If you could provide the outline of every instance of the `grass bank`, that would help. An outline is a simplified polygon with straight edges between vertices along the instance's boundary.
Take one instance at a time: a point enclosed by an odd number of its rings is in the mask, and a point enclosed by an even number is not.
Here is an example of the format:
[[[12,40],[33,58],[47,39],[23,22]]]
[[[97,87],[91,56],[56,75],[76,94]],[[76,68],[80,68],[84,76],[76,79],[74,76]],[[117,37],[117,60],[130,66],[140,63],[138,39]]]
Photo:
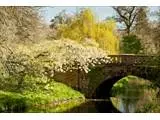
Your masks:
[[[85,98],[84,95],[68,86],[62,83],[53,81],[46,84],[37,84],[39,83],[34,84],[32,83],[29,85],[27,81],[27,88],[24,82],[23,90],[19,91],[15,91],[3,90],[0,91],[0,112],[44,112],[62,112],[75,106],[83,102]],[[70,102],[71,100],[71,104]]]

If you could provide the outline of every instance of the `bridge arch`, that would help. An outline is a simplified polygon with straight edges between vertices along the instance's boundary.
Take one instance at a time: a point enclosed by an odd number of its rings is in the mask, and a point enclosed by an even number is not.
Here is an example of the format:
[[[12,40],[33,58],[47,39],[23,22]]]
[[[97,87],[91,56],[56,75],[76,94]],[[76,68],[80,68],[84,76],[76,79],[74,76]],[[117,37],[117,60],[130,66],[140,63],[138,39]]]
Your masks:
[[[114,84],[124,77],[125,76],[115,76],[110,78],[109,78],[105,80],[101,83],[100,84],[95,90],[92,96],[92,98],[97,99],[106,99],[110,98],[111,94],[110,96],[110,92]]]
[[[107,99],[111,97],[111,90],[115,83],[122,79],[123,78],[129,75],[133,75],[144,79],[150,80],[152,82],[157,81],[159,77],[159,74],[160,72],[158,68],[144,67],[139,68],[139,67],[137,68],[136,66],[133,66],[129,67],[127,71],[123,71],[119,70],[115,72],[113,72],[111,76],[103,80],[98,84],[94,90],[93,95],[92,93],[92,98],[99,99]],[[159,85],[158,87],[160,87]]]

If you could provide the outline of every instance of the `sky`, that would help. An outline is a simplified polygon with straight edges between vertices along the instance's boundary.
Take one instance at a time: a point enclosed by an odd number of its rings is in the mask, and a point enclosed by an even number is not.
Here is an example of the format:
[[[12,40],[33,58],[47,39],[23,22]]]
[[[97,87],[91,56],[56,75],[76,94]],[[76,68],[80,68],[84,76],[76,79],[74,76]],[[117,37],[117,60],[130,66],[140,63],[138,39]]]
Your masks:
[[[41,11],[43,19],[44,17],[45,22],[49,24],[51,19],[55,17],[53,16],[59,15],[57,14],[63,10],[67,11],[66,12],[66,13],[73,14],[77,12],[77,10],[82,9],[80,8],[85,8],[83,7],[70,7],[66,6],[68,7],[44,7]],[[88,7],[86,8],[91,8],[95,14],[97,18],[97,20],[102,20],[106,18],[107,17],[111,17],[116,15],[116,12],[111,8],[113,7]],[[157,7],[150,7],[150,10],[153,11],[157,9]],[[152,19],[154,19],[153,16]]]
[[[44,19],[48,24],[53,17],[54,19],[54,15],[55,16],[60,12],[63,10],[66,10],[66,13],[73,14],[77,12],[77,10],[82,9],[80,8],[85,8],[83,7],[46,7],[42,9],[42,15],[44,18]],[[92,9],[96,16],[98,20],[102,20],[106,18],[107,16],[111,16],[115,15],[115,11],[110,7],[88,7]]]

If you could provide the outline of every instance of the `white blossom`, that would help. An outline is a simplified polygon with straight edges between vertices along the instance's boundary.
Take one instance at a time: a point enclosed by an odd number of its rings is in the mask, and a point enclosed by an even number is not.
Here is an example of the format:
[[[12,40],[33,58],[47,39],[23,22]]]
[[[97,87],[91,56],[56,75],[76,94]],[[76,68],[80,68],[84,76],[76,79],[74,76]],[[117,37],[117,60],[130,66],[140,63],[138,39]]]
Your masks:
[[[81,44],[71,40],[65,39],[64,40],[46,41],[34,44],[33,46],[20,48],[17,47],[18,51],[15,56],[16,57],[17,55],[18,59],[22,59],[23,58],[22,54],[26,56],[25,60],[25,64],[27,64],[27,63],[41,71],[46,71],[40,69],[48,69],[48,71],[51,71],[51,75],[55,74],[52,72],[54,71],[61,72],[72,71],[75,69],[79,69],[85,71],[86,73],[90,71],[89,67],[90,68],[96,66],[97,64],[108,63],[110,59],[111,58],[107,57],[107,53],[101,49],[96,46],[89,46]]]

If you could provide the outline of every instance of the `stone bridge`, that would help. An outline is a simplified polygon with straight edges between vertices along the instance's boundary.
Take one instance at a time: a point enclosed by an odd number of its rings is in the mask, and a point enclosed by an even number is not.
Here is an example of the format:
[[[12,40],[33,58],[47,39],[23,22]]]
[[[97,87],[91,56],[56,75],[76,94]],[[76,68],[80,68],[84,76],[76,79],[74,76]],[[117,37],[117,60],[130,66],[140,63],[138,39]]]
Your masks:
[[[70,72],[64,73],[58,73],[54,76],[56,81],[60,81],[84,93],[87,98],[95,98],[102,99],[110,97],[110,91],[113,86],[117,81],[126,76],[131,75],[132,75],[153,81],[160,82],[159,77],[160,79],[160,69],[158,64],[160,63],[156,62],[157,58],[156,56],[138,55],[132,55],[128,54],[130,55],[108,55],[111,59],[110,63],[98,65],[96,67],[92,68],[90,72],[86,74],[85,72],[77,70],[77,71]]]

